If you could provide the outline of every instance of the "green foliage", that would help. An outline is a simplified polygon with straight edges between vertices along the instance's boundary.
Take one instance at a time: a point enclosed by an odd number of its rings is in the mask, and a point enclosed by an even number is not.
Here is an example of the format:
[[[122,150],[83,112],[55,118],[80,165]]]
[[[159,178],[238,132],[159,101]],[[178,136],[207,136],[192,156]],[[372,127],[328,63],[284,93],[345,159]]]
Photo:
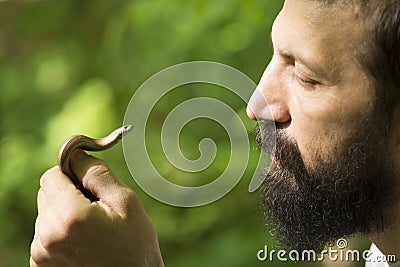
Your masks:
[[[94,137],[103,135],[122,124],[125,109],[136,89],[150,76],[168,66],[192,60],[206,60],[224,63],[241,70],[253,79],[258,80],[271,55],[269,44],[269,32],[274,18],[281,7],[283,1],[249,0],[195,0],[191,1],[173,0],[100,0],[16,1],[10,0],[0,4],[0,223],[0,266],[26,266],[29,259],[29,246],[33,236],[36,213],[36,197],[41,173],[56,164],[57,152],[63,141],[72,134],[83,133]],[[121,145],[109,151],[95,154],[108,162],[118,176],[139,194],[158,231],[161,246],[166,264],[173,267],[222,266],[271,266],[271,263],[259,263],[255,253],[266,244],[274,245],[274,241],[264,229],[261,213],[257,211],[259,199],[257,193],[249,194],[247,189],[258,153],[255,149],[248,170],[238,186],[224,198],[205,207],[188,209],[166,206],[146,195],[134,182],[125,166]],[[188,157],[198,158],[197,142],[187,136],[200,140],[207,133],[189,125],[181,141]],[[197,91],[188,89],[188,93],[180,93],[159,104],[153,116],[155,121],[164,119],[172,103],[199,96]],[[208,87],[204,92],[206,96],[213,96],[231,104],[245,121],[245,104],[234,97]],[[216,165],[205,176],[216,177],[226,164],[226,156],[230,147],[220,143]],[[168,164],[160,163],[161,172],[178,177]],[[216,129],[213,139],[226,138],[224,131]],[[154,152],[155,161],[166,162],[161,153]],[[203,130],[210,126],[210,122],[201,122]],[[191,183],[186,178],[174,182]],[[274,267],[293,263],[273,263]],[[247,126],[250,130],[254,124],[247,120]],[[157,140],[159,134],[151,137]]]

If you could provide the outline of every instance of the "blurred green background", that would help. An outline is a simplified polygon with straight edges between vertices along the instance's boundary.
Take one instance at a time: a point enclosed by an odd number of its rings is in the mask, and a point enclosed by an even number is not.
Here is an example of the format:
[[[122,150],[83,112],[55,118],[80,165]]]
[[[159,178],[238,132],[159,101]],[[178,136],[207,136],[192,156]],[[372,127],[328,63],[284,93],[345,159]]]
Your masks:
[[[259,79],[271,56],[269,33],[273,20],[282,6],[283,0],[195,0],[191,1],[175,0],[103,0],[13,1],[0,1],[0,225],[0,266],[28,266],[29,248],[33,235],[36,212],[36,197],[41,173],[55,165],[59,147],[66,138],[73,134],[81,133],[96,137],[103,136],[122,124],[125,110],[136,89],[153,74],[171,65],[194,60],[204,60],[220,62],[241,70],[255,81]],[[276,248],[276,243],[265,228],[259,205],[259,194],[246,192],[259,151],[253,148],[252,163],[235,189],[219,201],[203,207],[189,209],[172,207],[156,201],[144,193],[131,178],[124,161],[121,144],[111,150],[95,154],[108,163],[119,177],[139,194],[159,234],[161,248],[166,265],[171,267],[224,266],[321,266],[321,263],[259,262],[255,254],[266,245]],[[221,128],[207,121],[200,121],[198,125],[189,125],[183,136],[183,147],[196,158],[198,143],[192,142],[208,133],[217,141],[220,155],[227,154],[226,135]],[[232,95],[206,87],[202,94],[217,97],[232,106],[244,120],[250,131],[255,124],[245,118],[245,104]],[[199,95],[195,88],[189,88],[186,95],[175,94],[170,101],[162,101],[151,118],[162,121],[172,104]],[[216,178],[226,162],[225,156],[219,156],[206,174]],[[160,153],[153,153],[152,160],[163,169],[165,159]],[[355,239],[350,245],[364,250],[369,243],[362,239]],[[342,263],[334,266],[346,266]]]

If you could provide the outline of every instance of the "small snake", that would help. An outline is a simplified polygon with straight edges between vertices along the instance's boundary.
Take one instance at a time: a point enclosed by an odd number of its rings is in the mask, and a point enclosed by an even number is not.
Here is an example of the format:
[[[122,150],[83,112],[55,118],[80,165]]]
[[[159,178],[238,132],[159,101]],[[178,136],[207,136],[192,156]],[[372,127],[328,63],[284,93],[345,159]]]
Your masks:
[[[65,141],[61,147],[58,154],[58,165],[62,172],[63,173],[68,176],[77,187],[86,197],[92,201],[96,201],[99,199],[93,195],[90,191],[83,187],[79,179],[77,179],[70,166],[70,158],[73,152],[77,149],[85,150],[90,151],[100,151],[105,150],[110,148],[119,142],[122,138],[122,137],[133,129],[133,125],[126,125],[115,130],[107,136],[102,138],[96,139],[92,138],[82,135],[76,135],[72,136]]]

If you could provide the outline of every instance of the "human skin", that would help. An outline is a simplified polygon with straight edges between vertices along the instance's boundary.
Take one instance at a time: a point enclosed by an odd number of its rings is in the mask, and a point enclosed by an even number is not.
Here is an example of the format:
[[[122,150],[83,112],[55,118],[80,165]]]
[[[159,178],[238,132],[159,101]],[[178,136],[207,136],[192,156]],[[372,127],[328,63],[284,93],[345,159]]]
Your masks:
[[[99,201],[91,202],[75,187],[69,178],[62,173],[57,166],[44,173],[40,181],[40,189],[38,195],[38,216],[36,221],[34,238],[31,247],[30,266],[118,266],[159,267],[164,266],[159,248],[156,232],[136,194],[119,180],[114,175],[103,161],[87,155],[81,151],[76,151],[71,159],[71,166],[73,171],[84,186],[98,197]]]
[[[296,141],[306,166],[312,167],[319,163],[313,157],[313,151],[319,151],[324,157],[330,157],[335,146],[343,144],[357,133],[357,123],[367,115],[373,115],[377,97],[372,78],[356,58],[362,53],[364,36],[370,34],[366,17],[353,5],[347,4],[346,8],[338,7],[334,8],[321,6],[320,1],[304,0],[286,0],[283,8],[274,23],[271,35],[274,51],[272,59],[265,71],[258,86],[250,100],[247,110],[248,116],[255,120],[272,120],[285,130],[286,134]],[[370,238],[384,254],[394,254],[400,259],[400,225],[398,223],[383,233],[372,234]],[[400,166],[400,118],[398,105],[391,120],[392,126],[388,141],[392,150],[387,152],[388,157]]]

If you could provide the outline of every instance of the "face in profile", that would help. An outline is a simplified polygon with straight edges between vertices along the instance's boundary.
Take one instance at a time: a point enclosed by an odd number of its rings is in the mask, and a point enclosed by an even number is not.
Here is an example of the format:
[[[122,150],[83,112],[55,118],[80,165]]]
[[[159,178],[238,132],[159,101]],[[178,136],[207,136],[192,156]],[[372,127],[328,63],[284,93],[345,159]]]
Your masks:
[[[381,232],[392,224],[390,209],[397,199],[395,178],[397,174],[392,158],[387,116],[379,111],[376,91],[369,75],[359,60],[363,50],[362,41],[366,33],[365,16],[361,16],[357,7],[352,5],[332,7],[325,6],[318,1],[306,0],[287,0],[274,23],[271,35],[274,55],[249,103],[248,112],[250,117],[259,121],[256,138],[259,146],[271,155],[272,165],[265,178],[262,193],[262,199],[266,215],[277,239],[291,249],[321,251],[330,241],[356,233],[372,234]],[[271,130],[267,121],[274,121],[276,130]],[[276,143],[270,139],[276,136]]]

